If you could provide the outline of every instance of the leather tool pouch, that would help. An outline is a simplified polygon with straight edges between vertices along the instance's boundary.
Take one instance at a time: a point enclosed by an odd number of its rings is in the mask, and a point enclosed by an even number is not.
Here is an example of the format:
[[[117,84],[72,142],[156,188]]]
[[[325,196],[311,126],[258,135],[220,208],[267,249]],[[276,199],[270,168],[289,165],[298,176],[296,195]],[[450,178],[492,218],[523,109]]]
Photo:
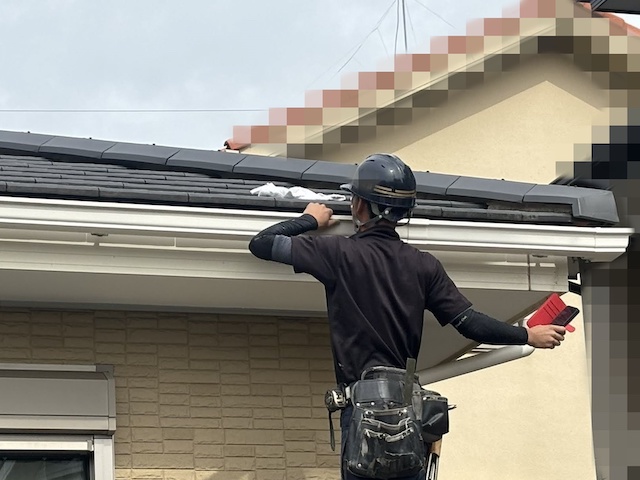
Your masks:
[[[376,378],[357,381],[351,388],[351,400],[353,411],[348,431],[347,443],[344,458],[346,468],[355,475],[367,478],[386,479],[414,475],[425,467],[425,447],[422,436],[422,419],[416,413],[413,405],[405,405],[403,399],[403,382],[387,378]]]
[[[433,391],[423,390],[419,392],[414,392],[413,401],[415,410],[421,422],[423,439],[425,443],[433,443],[441,439],[443,435],[449,432],[449,408],[448,399]]]

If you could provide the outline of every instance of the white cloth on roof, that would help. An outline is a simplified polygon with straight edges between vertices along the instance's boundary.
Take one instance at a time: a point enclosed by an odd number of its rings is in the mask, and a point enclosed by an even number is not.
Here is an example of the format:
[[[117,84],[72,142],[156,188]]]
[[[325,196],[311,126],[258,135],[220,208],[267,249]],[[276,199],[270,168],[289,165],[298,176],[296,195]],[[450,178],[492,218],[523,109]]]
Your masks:
[[[343,201],[347,199],[347,196],[336,194],[328,194],[318,193],[302,187],[292,187],[290,188],[277,186],[272,183],[268,183],[264,185],[253,189],[249,192],[254,195],[272,197],[286,199],[296,199],[313,201],[314,200],[326,200]]]

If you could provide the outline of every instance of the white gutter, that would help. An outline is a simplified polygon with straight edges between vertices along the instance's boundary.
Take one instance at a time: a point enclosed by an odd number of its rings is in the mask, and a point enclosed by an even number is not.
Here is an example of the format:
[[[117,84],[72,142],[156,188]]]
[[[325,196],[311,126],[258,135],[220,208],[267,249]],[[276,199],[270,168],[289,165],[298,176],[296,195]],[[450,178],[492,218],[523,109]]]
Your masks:
[[[430,384],[490,367],[529,356],[536,349],[528,345],[523,346],[510,346],[504,347],[485,353],[481,353],[471,357],[455,361],[427,369],[418,372],[421,384],[426,386]]]
[[[46,241],[49,234],[54,242],[59,240],[59,232],[64,232],[68,243],[97,243],[102,235],[124,235],[134,245],[148,244],[152,237],[167,239],[177,246],[180,239],[199,239],[219,243],[222,249],[246,250],[246,243],[258,232],[274,223],[299,215],[293,213],[213,208],[203,208],[24,198],[0,197],[0,240],[13,240],[17,234],[22,241],[31,234],[40,241]],[[544,256],[580,257],[593,262],[610,262],[625,252],[633,228],[576,227],[419,219],[413,219],[409,225],[399,228],[398,232],[405,241],[422,250],[442,251],[523,253]],[[346,216],[336,216],[342,222],[326,233],[338,235],[349,235],[353,233],[351,219]]]

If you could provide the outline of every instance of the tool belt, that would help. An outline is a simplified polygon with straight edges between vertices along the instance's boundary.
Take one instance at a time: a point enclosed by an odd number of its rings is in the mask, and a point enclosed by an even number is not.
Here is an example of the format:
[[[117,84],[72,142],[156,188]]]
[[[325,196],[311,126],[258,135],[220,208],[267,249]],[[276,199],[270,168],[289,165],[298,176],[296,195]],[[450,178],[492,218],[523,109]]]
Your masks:
[[[331,446],[335,451],[335,438],[331,416],[333,412],[353,405],[353,413],[348,427],[347,440],[343,461],[346,469],[355,475],[367,478],[388,479],[413,475],[425,468],[426,444],[435,442],[449,431],[448,400],[435,392],[422,389],[418,377],[414,374],[415,360],[410,359],[407,370],[380,366],[365,370],[358,381],[348,386],[342,386],[328,391],[324,398],[329,414]]]

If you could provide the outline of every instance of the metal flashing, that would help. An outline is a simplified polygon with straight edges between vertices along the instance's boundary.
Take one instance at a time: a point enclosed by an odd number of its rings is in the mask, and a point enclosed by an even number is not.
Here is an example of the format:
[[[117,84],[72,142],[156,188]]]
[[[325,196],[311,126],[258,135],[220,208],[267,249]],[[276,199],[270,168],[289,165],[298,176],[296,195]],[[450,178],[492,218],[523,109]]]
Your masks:
[[[106,161],[112,160],[121,161],[127,164],[133,164],[142,165],[150,167],[164,166],[169,158],[178,152],[180,149],[168,147],[152,145],[129,143],[117,143],[102,153],[101,160]]]
[[[4,131],[0,129],[0,154],[37,154],[41,145],[54,138],[52,135],[34,134],[26,132]]]
[[[318,161],[310,160],[276,157],[265,157],[254,155],[247,155],[237,164],[233,167],[233,172],[237,174],[243,174],[256,175],[264,177],[274,177],[284,179],[299,180],[307,169],[313,166]]]
[[[614,196],[611,191],[580,187],[556,185],[535,185],[523,198],[524,203],[531,202],[550,204],[567,204],[572,206],[572,214],[576,219],[594,220],[611,224],[615,224],[619,222]]]
[[[77,157],[88,158],[96,160],[100,160],[104,152],[115,145],[115,142],[111,142],[99,140],[81,138],[63,137],[58,136],[51,139],[41,145],[37,151],[41,154],[53,154],[65,157]]]
[[[416,179],[418,193],[437,195],[446,195],[448,189],[456,180],[460,178],[459,176],[426,172],[414,172]]]
[[[181,149],[167,160],[166,165],[169,167],[177,167],[186,169],[196,172],[204,172],[216,176],[223,172],[228,173],[233,171],[234,167],[244,159],[246,155],[213,151],[208,151],[192,149]]]
[[[535,185],[535,184],[501,180],[467,177],[458,177],[446,190],[447,195],[460,197],[479,198],[517,203],[521,203],[524,197]]]

